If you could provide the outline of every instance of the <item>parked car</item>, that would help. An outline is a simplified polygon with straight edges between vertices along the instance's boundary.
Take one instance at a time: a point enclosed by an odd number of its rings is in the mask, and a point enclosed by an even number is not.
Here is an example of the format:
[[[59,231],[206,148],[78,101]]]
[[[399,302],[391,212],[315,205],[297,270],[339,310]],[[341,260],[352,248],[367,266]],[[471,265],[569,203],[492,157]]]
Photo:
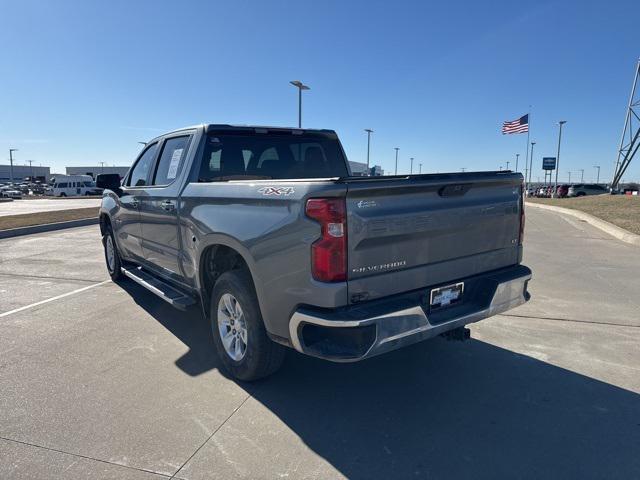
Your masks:
[[[567,197],[570,186],[566,184],[561,184],[563,185],[558,185],[557,190],[557,197],[562,198]]]
[[[0,187],[0,196],[7,198],[17,199],[21,199],[22,197],[22,192],[18,189],[10,185],[7,185]]]
[[[597,184],[577,184],[573,185],[569,188],[568,195],[570,197],[575,197],[589,195],[598,195],[608,193],[607,187]]]
[[[225,368],[238,379],[253,380],[271,374],[281,365],[286,345],[302,353],[337,362],[357,361],[442,334],[462,340],[468,333],[464,326],[523,304],[530,298],[527,288],[532,272],[522,264],[524,218],[523,175],[512,172],[479,172],[369,177],[353,177],[335,131],[206,125],[174,131],[149,141],[122,182],[117,175],[99,175],[97,185],[105,189],[100,209],[100,223],[108,272],[113,280],[128,277],[179,309],[198,303],[211,324],[215,348]]]

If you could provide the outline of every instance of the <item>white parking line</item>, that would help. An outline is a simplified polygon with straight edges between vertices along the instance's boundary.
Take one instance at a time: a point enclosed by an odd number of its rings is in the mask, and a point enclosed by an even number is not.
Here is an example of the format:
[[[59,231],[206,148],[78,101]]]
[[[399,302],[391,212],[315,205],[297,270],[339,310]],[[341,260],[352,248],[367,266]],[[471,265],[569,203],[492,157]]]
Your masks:
[[[107,283],[111,282],[111,280],[107,280],[102,282],[84,287],[67,293],[34,303],[12,310],[0,314],[0,318],[16,313],[44,304],[63,298],[82,292],[86,291],[95,287],[103,285]]]

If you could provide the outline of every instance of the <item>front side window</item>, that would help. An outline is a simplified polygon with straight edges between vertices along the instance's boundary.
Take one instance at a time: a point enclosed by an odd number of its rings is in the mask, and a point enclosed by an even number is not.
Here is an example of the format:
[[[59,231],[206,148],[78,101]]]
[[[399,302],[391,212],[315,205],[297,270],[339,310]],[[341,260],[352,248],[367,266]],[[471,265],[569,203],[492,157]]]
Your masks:
[[[142,186],[146,186],[148,176],[158,145],[156,142],[147,148],[135,165],[128,180],[127,185],[137,187]]]
[[[154,176],[153,185],[167,185],[173,182],[182,169],[190,138],[190,136],[168,138],[164,143]]]
[[[337,140],[327,135],[310,133],[302,134],[275,133],[271,134],[241,132],[213,133],[208,135],[200,169],[199,182],[206,182],[247,178],[280,179],[313,178],[342,177],[348,175],[345,160]]]

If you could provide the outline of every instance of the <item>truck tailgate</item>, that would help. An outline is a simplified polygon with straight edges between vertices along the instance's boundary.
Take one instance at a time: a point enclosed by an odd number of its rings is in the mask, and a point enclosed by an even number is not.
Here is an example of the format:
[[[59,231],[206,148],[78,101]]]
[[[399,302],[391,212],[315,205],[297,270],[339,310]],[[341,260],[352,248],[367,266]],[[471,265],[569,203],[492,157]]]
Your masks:
[[[347,179],[348,245],[348,280],[349,298],[351,303],[372,299],[429,286],[440,285],[470,276],[516,264],[521,261],[521,248],[519,244],[522,176],[517,173],[471,172],[456,174],[417,175],[408,177],[353,179]]]

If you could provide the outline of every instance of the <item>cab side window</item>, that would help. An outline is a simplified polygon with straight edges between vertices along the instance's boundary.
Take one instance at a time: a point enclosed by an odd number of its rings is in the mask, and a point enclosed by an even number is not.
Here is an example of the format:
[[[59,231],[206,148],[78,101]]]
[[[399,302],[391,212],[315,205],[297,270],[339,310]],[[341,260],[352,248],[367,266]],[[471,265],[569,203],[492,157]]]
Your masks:
[[[174,181],[182,169],[187,150],[189,144],[190,136],[181,136],[167,139],[164,143],[160,157],[157,166],[152,185],[168,185]]]
[[[158,143],[151,144],[153,145],[148,146],[135,165],[127,182],[127,186],[132,186],[136,187],[141,186],[146,186],[148,175],[157,151]]]

